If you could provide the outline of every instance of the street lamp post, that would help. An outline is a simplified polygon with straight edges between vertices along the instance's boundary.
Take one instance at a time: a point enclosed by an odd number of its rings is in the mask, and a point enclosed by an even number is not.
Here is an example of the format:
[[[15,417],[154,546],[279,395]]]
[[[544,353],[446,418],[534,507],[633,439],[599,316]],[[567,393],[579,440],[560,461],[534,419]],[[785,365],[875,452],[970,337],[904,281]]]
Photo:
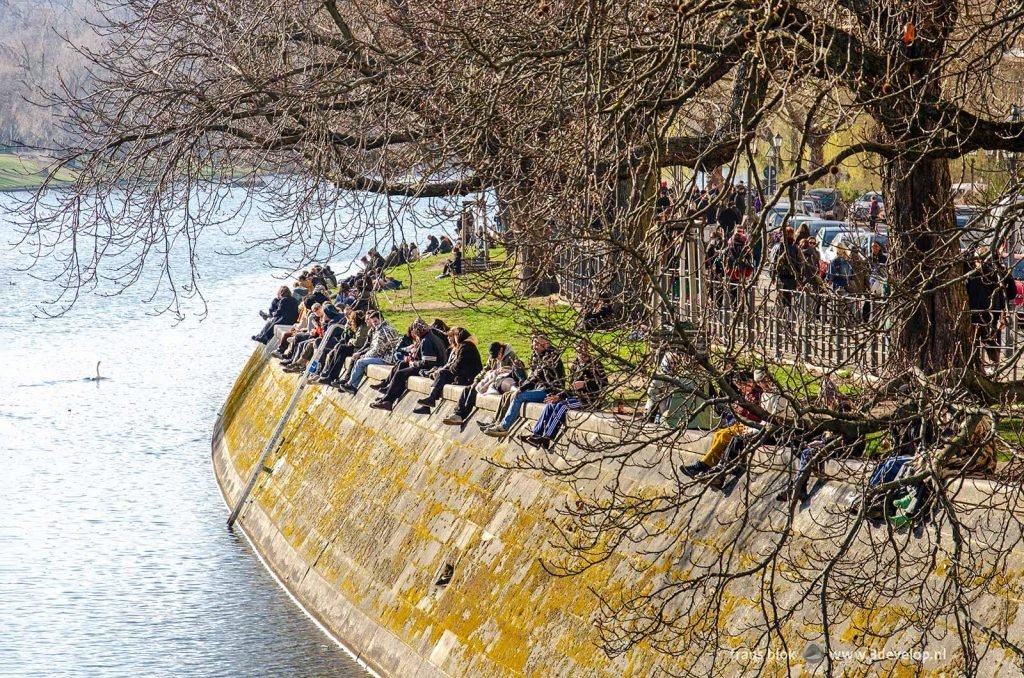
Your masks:
[[[1007,155],[1007,165],[1011,181],[1015,178],[1017,169],[1017,156],[1015,152],[1009,152]],[[1016,123],[1020,122],[1021,110],[1019,106],[1015,104],[1012,104],[1010,110],[1010,120],[1012,123]]]
[[[772,192],[776,192],[778,187],[778,179],[781,173],[781,149],[783,140],[780,133],[776,133],[773,138],[774,159],[775,179],[773,183]]]
[[[754,179],[756,176],[756,169],[754,162],[757,152],[757,139],[755,135],[750,141],[749,148],[747,175],[747,191],[744,217],[749,221],[752,220],[755,185]]]

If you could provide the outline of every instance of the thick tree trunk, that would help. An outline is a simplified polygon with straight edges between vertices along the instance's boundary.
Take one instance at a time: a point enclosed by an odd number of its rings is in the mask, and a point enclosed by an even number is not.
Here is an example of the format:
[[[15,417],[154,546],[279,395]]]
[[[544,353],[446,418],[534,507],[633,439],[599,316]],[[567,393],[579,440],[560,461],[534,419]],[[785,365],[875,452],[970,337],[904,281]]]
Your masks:
[[[966,294],[964,283],[948,284],[963,274],[955,223],[955,217],[951,200],[951,180],[947,161],[943,159],[911,160],[890,162],[884,173],[884,190],[892,256],[888,267],[893,299],[897,309],[894,348],[897,359],[903,367],[917,367],[927,373],[965,367],[970,361],[971,328],[966,308]],[[903,304],[906,299],[912,301],[908,310]]]
[[[549,241],[551,225],[542,222],[530,208],[531,186],[525,184],[520,191],[504,191],[498,198],[502,213],[503,227],[507,232],[506,240],[510,248],[509,255],[517,258],[517,293],[523,296],[546,296],[558,291],[558,284],[555,273],[557,264],[554,252],[537,244]]]
[[[813,131],[808,134],[807,143],[809,155],[809,168],[813,170],[820,168],[825,165],[825,147],[831,134],[828,129],[823,131]]]
[[[892,255],[889,260],[889,275],[895,306],[895,357],[901,366],[931,373],[970,366],[972,362],[970,317],[967,311],[965,282],[952,282],[964,274],[952,202],[951,179],[947,159],[913,156],[910,147],[887,164],[883,173],[883,186]],[[890,54],[892,69],[886,86],[915,95],[896,98],[874,112],[883,129],[883,140],[899,147],[906,140],[914,141],[929,125],[918,117],[917,96],[940,97],[942,88],[940,61],[944,56],[946,38],[957,20],[957,3],[952,0],[940,0],[922,5],[915,17],[918,36],[928,36],[928,40],[917,39],[911,46],[897,41]],[[887,33],[902,36],[902,17],[889,16]]]

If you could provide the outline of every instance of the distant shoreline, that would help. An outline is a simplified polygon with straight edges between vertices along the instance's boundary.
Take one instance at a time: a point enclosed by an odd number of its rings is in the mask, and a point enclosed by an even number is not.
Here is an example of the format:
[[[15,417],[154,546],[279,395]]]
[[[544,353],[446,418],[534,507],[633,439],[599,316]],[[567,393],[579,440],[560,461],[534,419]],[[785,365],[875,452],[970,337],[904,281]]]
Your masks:
[[[7,153],[0,153],[0,192],[5,193],[21,191],[35,191],[43,186],[48,176],[54,159],[37,156]],[[51,183],[56,187],[70,182],[74,176],[66,170],[59,170],[55,178]]]

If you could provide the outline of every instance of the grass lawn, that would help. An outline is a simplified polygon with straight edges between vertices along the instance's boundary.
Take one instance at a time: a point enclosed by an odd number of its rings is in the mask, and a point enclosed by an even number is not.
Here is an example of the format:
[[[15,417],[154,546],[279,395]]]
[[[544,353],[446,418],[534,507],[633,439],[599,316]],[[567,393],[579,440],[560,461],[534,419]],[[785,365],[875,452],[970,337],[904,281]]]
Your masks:
[[[41,186],[46,176],[47,168],[47,161],[11,154],[0,154],[0,190],[33,189]],[[70,181],[72,177],[70,172],[63,171],[57,175],[60,181]]]
[[[440,317],[450,326],[463,326],[473,334],[482,350],[493,341],[508,342],[524,360],[529,356],[529,327],[519,315],[520,311],[501,302],[500,295],[510,290],[511,280],[499,279],[492,282],[499,295],[483,293],[475,289],[482,284],[481,274],[497,277],[494,273],[476,274],[436,279],[449,255],[439,255],[389,270],[388,275],[401,280],[404,285],[400,290],[377,293],[377,304],[386,317],[402,332],[418,316],[428,321]],[[557,323],[571,323],[575,316],[572,310],[564,306],[554,307],[548,297],[539,297],[528,301],[529,306]],[[491,257],[500,261],[505,255],[499,248],[491,251]]]

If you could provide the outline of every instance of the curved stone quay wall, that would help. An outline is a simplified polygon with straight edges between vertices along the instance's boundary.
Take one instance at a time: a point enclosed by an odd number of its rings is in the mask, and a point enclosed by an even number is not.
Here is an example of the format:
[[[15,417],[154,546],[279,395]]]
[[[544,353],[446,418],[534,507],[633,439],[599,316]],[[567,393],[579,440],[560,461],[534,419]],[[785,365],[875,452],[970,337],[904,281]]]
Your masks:
[[[598,603],[590,589],[643,585],[671,574],[654,568],[638,575],[628,555],[617,556],[577,577],[555,577],[545,570],[539,558],[548,554],[559,509],[572,499],[565,484],[537,473],[501,469],[486,460],[510,460],[523,452],[517,443],[484,437],[472,422],[462,430],[440,423],[452,407],[449,402],[429,417],[410,415],[417,393],[408,394],[391,414],[368,408],[374,392],[364,385],[357,397],[308,386],[238,521],[258,550],[293,595],[346,646],[381,674],[393,676],[640,676],[682,673],[702,657],[684,655],[670,660],[642,645],[612,660],[599,651],[593,622]],[[213,465],[226,501],[233,506],[294,391],[297,375],[283,373],[261,348],[252,356],[227,400],[213,437]],[[756,539],[723,532],[715,517],[739,500],[703,501],[684,541],[686,548],[763,549]],[[736,653],[735,676],[762,665],[768,675],[812,675],[800,652],[820,631],[812,619],[787,623],[782,634],[793,641],[794,657],[762,661]],[[1009,559],[1004,589],[984,611],[1015,620],[1024,554],[1016,553]],[[746,594],[730,596],[733,624],[720,630],[744,648],[743,619],[759,608],[758,588],[754,583]],[[946,659],[925,663],[925,674],[956,675],[958,647],[954,633],[942,646],[928,648]],[[987,675],[1020,675],[1020,670],[1002,648],[992,647],[984,659]],[[813,503],[842,501],[853,489],[833,482],[818,490]],[[621,479],[639,488],[667,481],[654,469],[639,477]],[[836,666],[844,675],[869,675],[878,671],[862,661]],[[813,508],[802,511],[792,526],[797,532],[819,529],[809,515]],[[852,650],[864,648],[851,629],[841,626],[836,636]],[[592,417],[581,424],[595,436],[607,431],[608,421]],[[691,451],[700,452],[708,437],[694,434]],[[1007,637],[1021,641],[1022,624],[1013,622]],[[497,398],[480,397],[481,410],[494,409]],[[413,379],[412,390],[425,393],[429,381]],[[885,637],[872,639],[871,649],[889,649]],[[759,507],[752,519],[766,521],[770,507]],[[450,565],[451,581],[443,587],[435,584]],[[370,368],[371,379],[386,376],[385,368]]]

